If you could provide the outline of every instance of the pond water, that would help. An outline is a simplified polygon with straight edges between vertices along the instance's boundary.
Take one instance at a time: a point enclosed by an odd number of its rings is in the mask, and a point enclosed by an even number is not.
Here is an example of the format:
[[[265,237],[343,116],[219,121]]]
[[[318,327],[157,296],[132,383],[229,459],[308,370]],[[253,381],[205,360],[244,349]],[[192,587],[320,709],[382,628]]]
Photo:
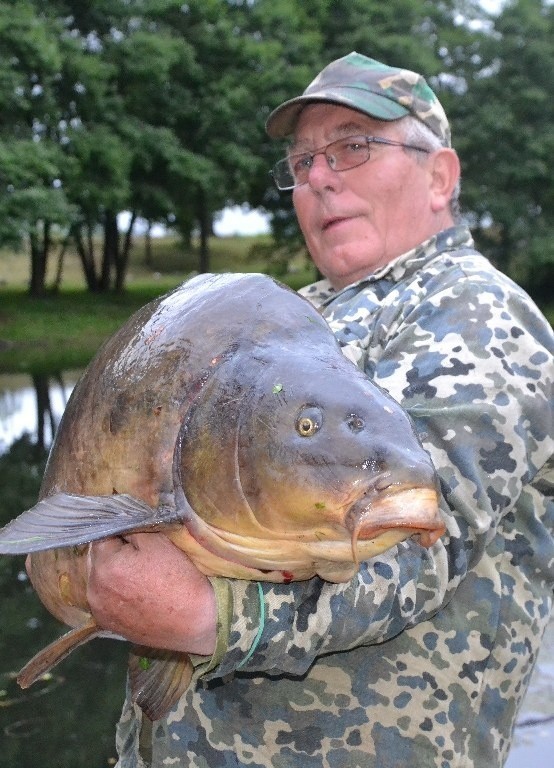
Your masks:
[[[62,633],[63,629],[44,609],[34,594],[25,573],[23,558],[2,558],[0,562],[0,765],[4,768],[72,768],[102,768],[115,765],[114,731],[123,700],[127,645],[110,640],[97,640],[79,649],[49,675],[25,692],[15,683],[15,674],[31,656]],[[48,448],[68,398],[80,373],[71,372],[57,377],[0,376],[0,526],[35,502]],[[514,745],[505,768],[550,768],[554,763],[554,618],[550,624],[516,728]]]
[[[80,375],[79,371],[74,371],[56,376],[0,375],[0,454],[6,452],[14,442],[25,434],[30,435],[34,444],[41,441],[40,431],[44,430],[43,442],[45,447],[49,446],[72,390]]]
[[[127,649],[125,644],[107,640],[96,640],[80,649],[50,674],[24,692],[15,681],[16,672],[37,652],[64,632],[65,628],[47,613],[38,600],[27,579],[22,557],[0,557],[0,766],[6,768],[99,768],[115,765],[114,731],[123,701]],[[71,391],[78,377],[77,372],[54,377],[0,376],[0,526],[35,502],[49,446]]]

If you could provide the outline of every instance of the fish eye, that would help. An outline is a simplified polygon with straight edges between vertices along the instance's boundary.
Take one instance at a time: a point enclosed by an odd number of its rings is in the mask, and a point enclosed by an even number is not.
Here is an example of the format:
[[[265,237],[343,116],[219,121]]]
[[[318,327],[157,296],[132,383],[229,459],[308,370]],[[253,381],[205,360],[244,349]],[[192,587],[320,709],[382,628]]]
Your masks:
[[[311,437],[322,427],[322,416],[321,412],[318,408],[311,406],[301,409],[296,420],[295,427],[298,434],[303,437]]]
[[[351,431],[356,432],[362,431],[365,427],[365,423],[363,419],[356,414],[350,414],[347,419],[347,425]]]

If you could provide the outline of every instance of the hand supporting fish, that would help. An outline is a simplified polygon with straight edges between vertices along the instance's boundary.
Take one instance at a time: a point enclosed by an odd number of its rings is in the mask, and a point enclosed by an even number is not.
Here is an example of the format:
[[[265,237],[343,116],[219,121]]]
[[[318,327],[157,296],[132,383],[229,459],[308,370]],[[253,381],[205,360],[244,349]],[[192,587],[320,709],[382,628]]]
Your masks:
[[[413,535],[425,546],[431,546],[445,530],[437,506],[436,478],[430,459],[418,441],[410,421],[401,407],[344,357],[329,327],[305,299],[264,275],[201,275],[140,310],[102,347],[73,392],[53,444],[37,504],[0,530],[0,554],[29,553],[31,581],[49,612],[74,629],[35,656],[22,670],[18,679],[24,688],[84,641],[106,633],[93,621],[86,597],[88,544],[92,541],[139,531],[164,532],[204,574],[284,583],[319,576],[334,583],[351,580],[361,563]],[[191,682],[192,666],[186,654],[138,647],[131,653],[130,678],[134,698],[151,719],[159,719],[177,700]]]

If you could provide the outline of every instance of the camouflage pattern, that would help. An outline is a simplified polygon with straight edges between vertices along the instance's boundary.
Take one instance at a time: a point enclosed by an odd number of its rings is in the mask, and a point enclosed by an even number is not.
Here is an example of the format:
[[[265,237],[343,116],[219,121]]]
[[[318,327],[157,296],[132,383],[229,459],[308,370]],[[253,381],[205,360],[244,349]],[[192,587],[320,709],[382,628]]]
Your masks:
[[[397,120],[411,114],[425,124],[441,141],[444,146],[451,146],[451,135],[448,120],[441,104],[434,92],[422,76],[409,70],[392,67],[356,52],[353,52],[327,65],[308,86],[302,95],[284,102],[270,114],[265,128],[272,138],[283,138],[293,133],[300,113],[307,103],[320,102],[329,102],[347,107],[384,121]]]
[[[474,251],[468,230],[455,226],[359,282],[336,293],[325,280],[303,291],[325,315],[348,356],[407,408],[439,472],[448,534],[427,551],[411,540],[361,565],[357,578],[346,584],[329,584],[318,578],[287,585],[261,584],[243,581],[213,578],[219,609],[218,647],[212,660],[196,658],[195,683],[165,719],[151,724],[127,701],[118,729],[119,767],[270,768],[493,768],[503,765],[509,749],[514,720],[525,692],[551,608],[554,573],[554,450],[553,418],[554,334],[528,296]]]

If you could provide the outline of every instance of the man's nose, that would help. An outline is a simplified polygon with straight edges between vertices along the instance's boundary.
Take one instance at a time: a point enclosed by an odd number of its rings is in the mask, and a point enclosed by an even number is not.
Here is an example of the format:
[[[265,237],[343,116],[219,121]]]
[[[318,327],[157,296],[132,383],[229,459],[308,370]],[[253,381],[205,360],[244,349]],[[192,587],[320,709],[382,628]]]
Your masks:
[[[323,151],[313,154],[312,164],[309,170],[308,178],[308,182],[314,189],[323,186],[327,187],[330,185],[335,186],[338,175],[336,171],[332,168],[332,158],[327,156]]]

